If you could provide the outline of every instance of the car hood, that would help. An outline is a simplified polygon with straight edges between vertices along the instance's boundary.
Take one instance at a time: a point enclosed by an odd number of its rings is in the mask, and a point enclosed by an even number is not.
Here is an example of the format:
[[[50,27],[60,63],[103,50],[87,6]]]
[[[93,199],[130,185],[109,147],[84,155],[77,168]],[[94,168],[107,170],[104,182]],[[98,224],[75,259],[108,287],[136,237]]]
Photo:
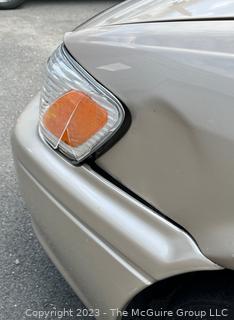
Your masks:
[[[134,23],[165,21],[192,20],[205,19],[211,19],[234,18],[234,0],[155,0],[129,0],[123,2],[120,4],[111,8],[88,22],[88,24],[94,24],[97,26]],[[87,27],[87,22],[84,26]]]

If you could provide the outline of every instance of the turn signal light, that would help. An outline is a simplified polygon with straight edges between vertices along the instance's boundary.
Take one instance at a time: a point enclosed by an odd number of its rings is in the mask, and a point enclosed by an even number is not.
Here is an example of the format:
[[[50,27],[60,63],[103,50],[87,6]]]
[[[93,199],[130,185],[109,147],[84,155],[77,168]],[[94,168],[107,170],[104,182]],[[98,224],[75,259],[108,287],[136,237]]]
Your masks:
[[[43,117],[43,124],[46,129],[58,139],[57,144],[61,141],[72,147],[77,147],[84,143],[104,127],[108,119],[108,115],[106,110],[100,106],[88,96],[81,92],[72,90],[59,98],[48,108]]]
[[[101,154],[101,149],[114,136],[124,123],[125,115],[125,111],[120,101],[89,74],[74,60],[62,44],[53,54],[48,61],[45,79],[41,94],[39,131],[40,136],[50,145],[55,149],[60,151],[67,157],[77,164],[81,164],[86,159],[94,154]]]

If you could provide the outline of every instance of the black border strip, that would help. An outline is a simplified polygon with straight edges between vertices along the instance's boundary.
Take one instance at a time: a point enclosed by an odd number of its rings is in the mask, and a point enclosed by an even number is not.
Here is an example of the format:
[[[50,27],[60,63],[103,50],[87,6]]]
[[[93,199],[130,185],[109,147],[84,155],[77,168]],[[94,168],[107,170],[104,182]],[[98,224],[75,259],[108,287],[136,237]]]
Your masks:
[[[102,144],[89,155],[85,158],[79,162],[71,159],[72,164],[79,166],[91,161],[94,161],[106,152],[123,137],[130,127],[132,120],[131,114],[129,110],[125,104],[114,94],[108,89],[104,86],[91,74],[75,59],[66,46],[63,42],[62,49],[64,54],[68,61],[90,84],[95,87],[97,91],[106,96],[107,99],[111,99],[117,104],[121,106],[124,112],[124,116],[123,121],[120,125],[118,129],[113,133],[113,135]]]
[[[199,17],[201,18],[193,17],[188,18],[168,19],[143,21],[133,22],[128,22],[118,23],[110,25],[108,26],[123,26],[130,25],[147,24],[151,24],[168,23],[187,22],[197,22],[221,21],[233,21],[234,19],[234,17],[230,16],[228,17]]]
[[[187,234],[193,241],[199,249],[202,252],[197,242],[193,236],[189,233],[187,229],[175,221],[155,207],[152,204],[145,200],[140,196],[130,189],[124,185],[119,181],[108,173],[97,164],[95,162],[92,162],[88,163],[91,169],[107,180],[120,189],[125,192],[136,200],[150,209],[161,217]]]
[[[119,128],[109,140],[108,140],[89,156],[78,164],[79,166],[86,163],[90,163],[89,164],[93,162],[110,149],[123,137],[130,127],[132,122],[132,118],[130,112],[126,106],[122,101],[118,99],[121,103],[123,107],[125,112],[125,116],[123,122]]]

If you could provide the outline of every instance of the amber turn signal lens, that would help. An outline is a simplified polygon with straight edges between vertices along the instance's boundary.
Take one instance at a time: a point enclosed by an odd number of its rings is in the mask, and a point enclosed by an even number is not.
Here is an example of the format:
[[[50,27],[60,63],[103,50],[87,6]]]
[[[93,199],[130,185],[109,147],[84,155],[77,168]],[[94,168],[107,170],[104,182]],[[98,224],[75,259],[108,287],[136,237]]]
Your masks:
[[[72,147],[77,147],[82,144],[104,127],[108,120],[108,114],[106,110],[89,97],[89,96],[82,92],[71,90],[58,99],[48,108],[43,117],[43,124],[46,129],[61,141]]]

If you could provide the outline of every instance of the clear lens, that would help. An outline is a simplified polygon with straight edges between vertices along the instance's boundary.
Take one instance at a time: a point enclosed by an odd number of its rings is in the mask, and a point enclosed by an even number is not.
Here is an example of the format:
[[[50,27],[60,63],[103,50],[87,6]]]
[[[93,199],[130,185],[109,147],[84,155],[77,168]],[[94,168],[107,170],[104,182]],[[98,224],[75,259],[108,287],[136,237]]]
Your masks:
[[[41,134],[45,139],[54,149],[58,149],[71,159],[75,160],[78,163],[82,161],[89,156],[104,144],[108,140],[112,137],[115,132],[119,129],[124,119],[124,110],[120,102],[94,79],[69,55],[64,47],[60,46],[54,53],[49,60],[47,66],[47,71],[45,80],[41,95],[40,118],[40,124],[39,129]],[[66,108],[66,101],[63,97],[72,92],[76,92],[87,96],[92,105],[96,105],[98,108],[92,110],[104,109],[107,115],[107,119],[105,123],[98,131],[93,133],[88,139],[77,146],[71,146],[62,139],[62,134],[57,135],[46,127],[44,119],[53,105],[63,100],[63,104],[60,113],[56,114],[57,118],[61,116],[61,112],[67,112],[62,108]],[[86,123],[75,122],[77,118],[73,118],[73,123],[69,126],[87,126],[87,130],[94,125],[93,121],[98,121],[96,114],[91,117],[82,118]],[[63,135],[69,125],[68,120],[64,123]],[[75,128],[74,132],[79,132],[79,128]],[[73,117],[69,117],[70,122]]]

